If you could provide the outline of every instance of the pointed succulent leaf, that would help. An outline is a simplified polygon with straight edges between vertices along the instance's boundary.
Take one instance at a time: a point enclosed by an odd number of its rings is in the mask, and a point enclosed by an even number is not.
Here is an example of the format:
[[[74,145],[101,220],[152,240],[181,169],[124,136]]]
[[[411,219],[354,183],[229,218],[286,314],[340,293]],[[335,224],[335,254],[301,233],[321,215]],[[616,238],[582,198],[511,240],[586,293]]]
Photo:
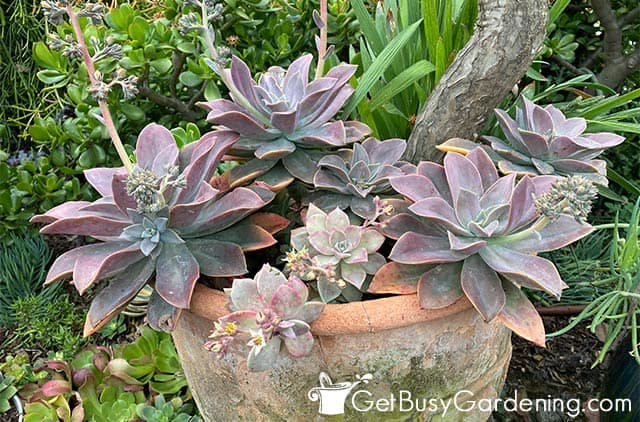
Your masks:
[[[506,300],[504,307],[495,319],[523,338],[530,341],[539,346],[545,347],[545,331],[542,319],[533,305],[522,291],[511,283],[503,283]]]
[[[506,300],[504,291],[501,285],[501,281],[495,271],[487,265],[479,255],[475,254],[465,259],[462,267],[461,276],[461,287],[467,297],[482,316],[484,320],[488,322],[494,319],[497,314],[503,309]]]
[[[155,288],[159,295],[168,303],[178,308],[188,308],[193,290],[200,274],[200,270],[198,262],[191,252],[186,244],[164,244],[157,260],[156,269],[156,277]]]
[[[244,254],[241,247],[236,242],[222,241],[206,238],[200,238],[187,240],[187,246],[198,263],[199,269],[201,273],[212,277],[225,277],[242,275],[247,272],[246,264]]]
[[[230,294],[230,298],[234,310],[259,310],[264,308],[267,304],[262,299],[262,298],[258,292],[257,285],[255,281],[251,279],[234,279]]]
[[[463,264],[459,262],[440,264],[423,273],[420,277],[417,286],[417,290],[420,306],[424,309],[438,309],[446,307],[454,303],[465,295],[461,286],[461,273]]]
[[[371,293],[382,294],[411,294],[416,293],[418,287],[418,282],[423,274],[434,266],[428,265],[411,265],[401,264],[394,262],[390,262],[383,265],[376,273],[367,291]]]

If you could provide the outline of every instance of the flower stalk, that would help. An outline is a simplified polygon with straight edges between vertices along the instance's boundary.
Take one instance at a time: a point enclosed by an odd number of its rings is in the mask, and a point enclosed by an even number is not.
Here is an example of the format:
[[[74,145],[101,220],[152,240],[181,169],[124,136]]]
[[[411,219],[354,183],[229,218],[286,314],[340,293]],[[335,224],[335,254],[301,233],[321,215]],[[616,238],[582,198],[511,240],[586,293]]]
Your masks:
[[[133,170],[133,165],[126,151],[117,131],[107,104],[105,100],[98,99],[97,101],[99,106],[104,124],[111,138],[111,139],[120,159],[130,175]],[[72,4],[67,4],[66,9],[70,22],[72,26],[86,66],[92,87],[96,88],[99,84],[95,76],[96,70],[92,59],[89,53],[77,15],[73,9]]]

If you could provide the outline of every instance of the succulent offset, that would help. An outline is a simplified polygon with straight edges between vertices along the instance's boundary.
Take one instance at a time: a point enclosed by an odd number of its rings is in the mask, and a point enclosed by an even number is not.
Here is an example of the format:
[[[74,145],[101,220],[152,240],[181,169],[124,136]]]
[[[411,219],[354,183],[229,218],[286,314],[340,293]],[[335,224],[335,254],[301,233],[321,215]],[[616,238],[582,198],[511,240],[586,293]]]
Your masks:
[[[337,207],[344,209],[348,208],[361,218],[370,219],[374,217],[376,209],[373,198],[377,195],[393,193],[388,178],[403,175],[402,168],[406,163],[399,161],[406,148],[406,141],[399,139],[392,139],[381,141],[374,138],[369,138],[361,143],[354,143],[351,150],[340,151],[345,156],[335,155],[327,155],[320,160],[313,181],[315,187],[318,191],[312,196],[314,204],[324,210],[329,211]]]
[[[232,312],[220,318],[215,324],[215,329],[205,347],[215,352],[217,357],[221,358],[238,346],[248,345],[250,349],[247,359],[248,368],[253,371],[262,371],[273,367],[280,352],[282,343],[292,356],[301,357],[309,354],[313,346],[313,339],[309,324],[320,316],[325,303],[314,301],[308,301],[308,288],[297,276],[286,277],[277,269],[265,264],[253,279],[235,279],[231,289],[224,289],[229,297],[229,307]]]
[[[564,212],[570,201],[557,195],[551,196],[545,200],[564,202],[552,208],[560,211],[552,217],[541,214],[535,203],[535,197],[545,194],[561,178],[553,176],[524,177],[516,184],[516,173],[500,177],[488,154],[479,146],[465,156],[451,152],[444,158],[444,166],[428,162],[419,163],[414,174],[391,179],[392,186],[409,201],[408,213],[399,213],[385,222],[385,234],[397,240],[389,256],[392,261],[379,270],[370,286],[370,291],[378,293],[418,293],[421,307],[429,309],[446,307],[466,296],[486,321],[497,319],[518,334],[538,344],[544,344],[544,328],[539,316],[520,288],[524,287],[544,291],[558,297],[566,286],[552,262],[535,254],[561,248],[583,237],[592,231],[592,226],[581,222]],[[579,201],[591,201],[592,195],[587,187]]]
[[[271,67],[262,75],[256,84],[247,65],[237,57],[233,57],[231,67],[224,79],[228,86],[232,100],[221,99],[199,104],[208,111],[207,121],[233,130],[240,134],[240,139],[228,153],[249,159],[253,155],[259,159],[232,172],[234,182],[272,170],[271,175],[265,176],[266,180],[276,184],[272,179],[280,180],[291,176],[308,183],[312,182],[316,159],[314,150],[341,147],[358,140],[371,132],[367,125],[357,122],[330,121],[352,94],[353,88],[347,83],[356,70],[356,65],[342,65],[332,68],[326,75],[309,82],[308,78],[312,55],[307,54],[294,61],[287,70],[277,67]],[[273,169],[280,159],[288,174],[284,176],[281,170]]]
[[[323,302],[329,302],[342,295],[349,300],[359,300],[361,296],[360,292],[363,288],[368,275],[372,275],[386,262],[384,257],[376,251],[384,244],[385,237],[372,227],[351,225],[347,214],[337,208],[327,214],[311,203],[306,214],[306,226],[291,231],[291,243],[293,250],[287,256],[287,268],[304,280],[316,282],[316,287]]]
[[[501,172],[523,175],[559,175],[563,176],[578,175],[586,178],[595,183],[606,186],[608,182],[606,175],[606,161],[594,159],[606,149],[624,142],[624,137],[611,133],[597,133],[585,134],[586,120],[581,118],[566,118],[562,112],[553,105],[542,107],[535,104],[523,96],[523,108],[516,108],[516,120],[512,119],[505,111],[499,109],[495,110],[498,122],[508,142],[492,136],[485,136],[496,156],[497,165]],[[471,141],[453,139],[440,146],[444,150],[456,150],[456,147],[467,148]]]
[[[237,140],[237,134],[228,130],[207,133],[198,141],[179,151],[170,132],[160,125],[150,124],[140,133],[136,148],[137,165],[129,176],[123,168],[96,168],[85,172],[86,178],[103,197],[92,203],[84,201],[67,202],[31,220],[48,224],[40,230],[46,234],[71,234],[95,237],[99,242],[74,249],[58,257],[48,272],[46,284],[71,276],[78,291],[83,293],[99,281],[109,278],[111,282],[95,296],[88,313],[85,333],[93,333],[119,312],[147,282],[155,278],[155,291],[150,300],[149,319],[156,326],[172,326],[180,309],[188,308],[194,286],[201,273],[212,277],[243,275],[247,270],[243,251],[259,249],[276,243],[270,232],[260,225],[271,227],[283,218],[264,213],[257,218],[245,218],[273,199],[272,191],[256,186],[239,188],[222,194],[207,183],[224,153]]]

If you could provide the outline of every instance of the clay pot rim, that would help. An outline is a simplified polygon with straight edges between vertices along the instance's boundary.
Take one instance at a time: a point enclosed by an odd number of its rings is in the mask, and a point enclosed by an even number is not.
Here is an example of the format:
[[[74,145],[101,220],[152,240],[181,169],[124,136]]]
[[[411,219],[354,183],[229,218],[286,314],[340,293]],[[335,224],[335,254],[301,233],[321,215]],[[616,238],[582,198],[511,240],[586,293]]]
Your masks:
[[[327,304],[320,317],[311,324],[312,333],[317,336],[329,336],[377,332],[402,327],[452,316],[459,313],[467,311],[474,307],[465,296],[454,303],[444,308],[427,310],[420,309],[417,294],[406,294],[358,302],[353,302],[342,304]],[[224,292],[207,287],[201,284],[197,284],[193,294],[189,311],[209,320],[214,321],[228,313],[227,302],[227,297]]]

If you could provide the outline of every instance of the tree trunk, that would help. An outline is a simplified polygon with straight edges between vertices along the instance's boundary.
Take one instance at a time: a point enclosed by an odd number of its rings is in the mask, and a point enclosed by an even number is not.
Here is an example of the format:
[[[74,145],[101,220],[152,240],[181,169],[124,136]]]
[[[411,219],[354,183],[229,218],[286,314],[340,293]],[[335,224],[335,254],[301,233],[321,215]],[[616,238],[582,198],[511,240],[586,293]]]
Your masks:
[[[442,154],[434,147],[452,137],[474,139],[493,110],[518,81],[526,71],[544,39],[548,12],[548,0],[478,0],[479,11],[474,34],[466,45],[458,54],[429,97],[409,139],[405,159],[414,163],[423,160],[441,160]]]

